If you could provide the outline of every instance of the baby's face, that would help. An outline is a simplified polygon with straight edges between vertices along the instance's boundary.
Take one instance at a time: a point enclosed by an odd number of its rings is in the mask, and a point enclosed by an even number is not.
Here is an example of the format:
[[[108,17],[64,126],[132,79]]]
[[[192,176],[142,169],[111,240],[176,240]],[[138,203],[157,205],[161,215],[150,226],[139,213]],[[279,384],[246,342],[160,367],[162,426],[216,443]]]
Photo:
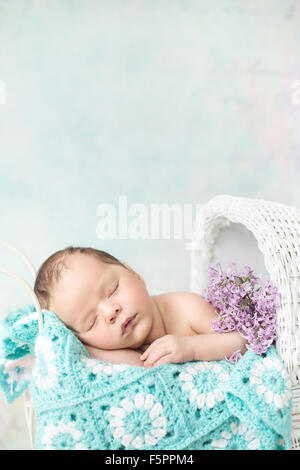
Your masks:
[[[77,253],[70,256],[67,261],[68,268],[63,272],[50,305],[49,310],[53,312],[71,329],[75,331],[79,339],[84,343],[97,348],[109,350],[127,348],[137,348],[143,344],[151,329],[153,318],[153,301],[149,295],[144,282],[142,278],[132,270],[116,264],[106,264],[94,257],[84,254]],[[127,328],[122,327],[123,323],[135,315],[134,319]]]

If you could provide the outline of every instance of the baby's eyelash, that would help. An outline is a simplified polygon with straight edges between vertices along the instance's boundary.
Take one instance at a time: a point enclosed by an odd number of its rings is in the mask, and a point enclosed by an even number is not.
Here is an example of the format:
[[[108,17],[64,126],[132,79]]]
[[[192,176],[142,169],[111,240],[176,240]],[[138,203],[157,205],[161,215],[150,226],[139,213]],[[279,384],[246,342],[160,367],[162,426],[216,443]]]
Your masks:
[[[96,316],[95,318],[91,325],[88,329],[87,331],[90,331],[92,329],[96,322],[97,318]]]
[[[119,281],[118,281],[116,286],[113,291],[110,295],[113,295],[117,290],[119,286]]]

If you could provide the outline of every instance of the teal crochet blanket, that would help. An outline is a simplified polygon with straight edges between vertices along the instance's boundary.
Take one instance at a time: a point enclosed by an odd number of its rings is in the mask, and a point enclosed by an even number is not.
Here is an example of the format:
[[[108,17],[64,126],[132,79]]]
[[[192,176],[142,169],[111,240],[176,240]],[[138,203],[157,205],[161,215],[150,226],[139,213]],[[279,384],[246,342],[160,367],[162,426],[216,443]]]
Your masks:
[[[0,385],[9,404],[29,386],[37,422],[35,449],[134,449],[165,450],[170,449],[201,450],[205,449],[274,450],[290,449],[291,444],[291,398],[290,383],[284,366],[273,345],[261,356],[248,350],[235,365],[226,360],[206,362],[200,361],[181,364],[166,364],[151,368],[112,364],[89,358],[85,348],[73,333],[51,312],[43,310],[43,331],[38,335],[37,315],[33,304],[9,314],[2,323],[0,349]],[[26,360],[34,357],[34,367]]]

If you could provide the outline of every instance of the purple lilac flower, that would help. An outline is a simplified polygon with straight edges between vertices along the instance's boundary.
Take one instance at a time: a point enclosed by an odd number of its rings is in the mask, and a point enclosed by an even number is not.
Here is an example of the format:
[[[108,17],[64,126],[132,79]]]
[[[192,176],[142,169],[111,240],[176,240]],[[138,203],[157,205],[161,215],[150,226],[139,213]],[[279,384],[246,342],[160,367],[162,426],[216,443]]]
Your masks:
[[[226,273],[222,271],[221,263],[214,264],[208,268],[208,282],[207,289],[203,289],[203,294],[206,300],[212,304],[216,309],[219,320],[212,323],[212,329],[217,332],[222,333],[237,330],[243,338],[247,339],[246,348],[260,355],[264,353],[276,338],[276,330],[277,322],[276,310],[280,305],[279,301],[281,295],[271,281],[268,281],[263,284],[260,276],[256,276],[250,266],[245,266],[239,274],[236,269],[236,263],[232,262]],[[232,354],[228,360],[233,363],[237,362],[241,358],[240,349]]]

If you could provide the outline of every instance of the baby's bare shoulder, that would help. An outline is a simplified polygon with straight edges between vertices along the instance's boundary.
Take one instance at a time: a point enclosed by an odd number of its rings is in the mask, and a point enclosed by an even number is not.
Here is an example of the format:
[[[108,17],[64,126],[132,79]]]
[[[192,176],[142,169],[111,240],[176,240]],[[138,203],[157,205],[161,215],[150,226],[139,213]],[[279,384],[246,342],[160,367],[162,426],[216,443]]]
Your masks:
[[[215,321],[219,319],[215,308],[211,303],[207,302],[203,296],[199,294],[185,291],[180,291],[178,292],[170,292],[157,296],[169,318],[179,323],[183,322],[197,334],[205,334],[214,333],[211,327],[211,320]]]

